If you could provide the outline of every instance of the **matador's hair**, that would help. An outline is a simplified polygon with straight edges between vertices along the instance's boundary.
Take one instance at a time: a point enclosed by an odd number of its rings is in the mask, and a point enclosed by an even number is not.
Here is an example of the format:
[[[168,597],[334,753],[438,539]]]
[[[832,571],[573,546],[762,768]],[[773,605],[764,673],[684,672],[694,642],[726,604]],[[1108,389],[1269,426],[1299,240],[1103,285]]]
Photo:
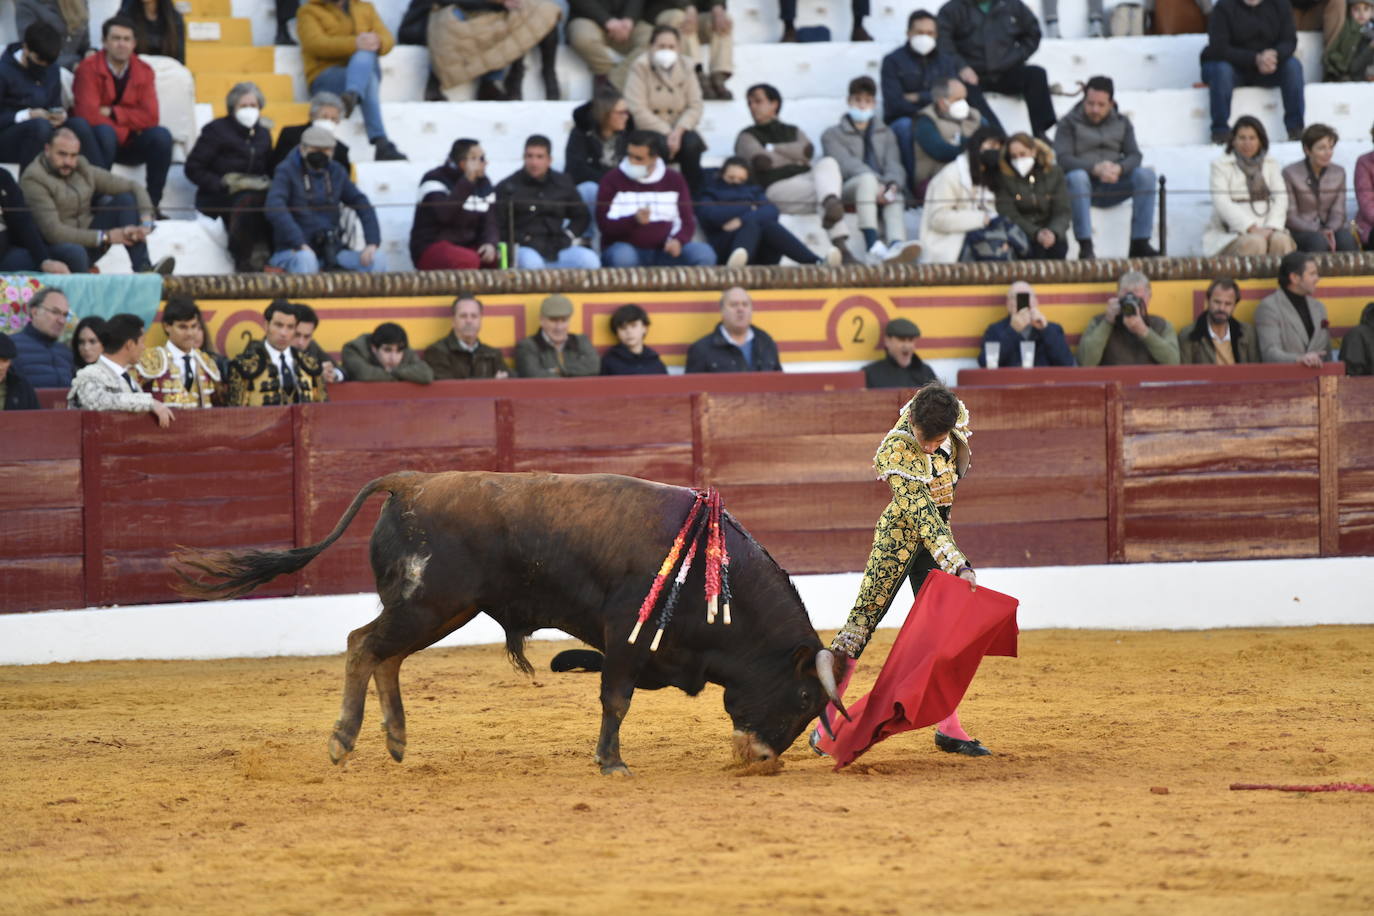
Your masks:
[[[951,391],[938,382],[931,382],[919,389],[911,402],[910,416],[913,427],[924,439],[931,439],[947,434],[957,426],[961,404]]]

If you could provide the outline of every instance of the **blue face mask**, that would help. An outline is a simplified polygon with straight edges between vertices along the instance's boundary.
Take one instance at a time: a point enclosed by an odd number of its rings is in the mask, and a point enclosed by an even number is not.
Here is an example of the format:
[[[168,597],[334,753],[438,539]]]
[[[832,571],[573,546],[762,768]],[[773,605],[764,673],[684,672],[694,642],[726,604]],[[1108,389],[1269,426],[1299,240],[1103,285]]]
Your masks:
[[[874,113],[874,109],[864,109],[850,106],[848,110],[848,114],[851,120],[858,124],[862,124],[867,122],[872,119]]]

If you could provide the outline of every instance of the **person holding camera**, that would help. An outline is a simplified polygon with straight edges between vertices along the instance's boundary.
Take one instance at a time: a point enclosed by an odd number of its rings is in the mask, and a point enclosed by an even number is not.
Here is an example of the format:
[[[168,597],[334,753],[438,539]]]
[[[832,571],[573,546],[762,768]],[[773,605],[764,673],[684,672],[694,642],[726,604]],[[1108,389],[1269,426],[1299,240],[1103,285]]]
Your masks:
[[[1083,366],[1140,365],[1179,365],[1180,353],[1176,330],[1167,319],[1149,314],[1148,309],[1152,291],[1149,279],[1139,271],[1129,271],[1120,278],[1117,295],[1108,300],[1105,313],[1094,317],[1081,336],[1078,351],[1079,364]]]
[[[332,158],[335,136],[323,128],[312,126],[304,132],[300,145],[281,162],[274,175],[266,201],[266,215],[272,226],[275,249],[269,265],[296,274],[311,274],[326,271],[385,272],[385,257],[378,252],[380,233],[378,221],[369,200],[350,180],[346,169]],[[363,227],[365,246],[360,252],[343,245],[339,219],[340,203],[356,211]]]

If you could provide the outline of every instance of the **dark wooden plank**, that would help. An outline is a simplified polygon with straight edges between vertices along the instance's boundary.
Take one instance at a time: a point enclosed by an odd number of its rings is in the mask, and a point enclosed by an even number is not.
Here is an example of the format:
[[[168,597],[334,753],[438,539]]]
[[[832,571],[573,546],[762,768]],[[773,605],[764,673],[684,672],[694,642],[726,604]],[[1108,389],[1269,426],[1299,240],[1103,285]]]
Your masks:
[[[517,448],[512,455],[512,471],[540,471],[575,474],[604,473],[622,474],[682,486],[690,486],[694,478],[691,445],[689,441],[676,444],[598,448],[594,447],[536,448]]]
[[[0,556],[11,559],[53,556],[81,556],[83,548],[83,513],[79,507],[69,508],[42,508],[5,510],[4,524],[0,526]]]
[[[983,433],[996,430],[1051,429],[1079,428],[1100,430],[1102,426],[1106,384],[1099,384],[1034,387],[982,388],[961,388],[956,392],[968,409],[975,444]]]
[[[1240,384],[1215,384],[1123,388],[1124,428],[1128,437],[1141,432],[1216,431],[1231,429],[1316,426],[1318,422],[1316,380],[1301,381]]]
[[[691,397],[692,425],[692,463],[693,485],[699,488],[705,488],[710,485],[706,476],[704,454],[705,419],[708,409],[708,397],[701,393],[693,393]]]
[[[1108,561],[1107,525],[1106,519],[1084,519],[1041,522],[965,524],[958,514],[958,500],[952,531],[960,548],[976,568],[1103,564]]]
[[[88,423],[87,435],[95,435],[100,441],[100,451],[103,456],[164,454],[194,455],[202,459],[239,452],[260,451],[291,447],[293,440],[291,408],[236,408],[200,411],[194,410],[177,411],[174,425],[163,431],[149,414],[82,412]]]
[[[692,440],[691,395],[603,399],[515,400],[513,404],[514,432],[512,446],[518,452],[533,449],[575,448],[588,446],[690,444]]]
[[[794,575],[851,572],[861,571],[866,563],[872,544],[872,526],[862,529],[839,529],[828,531],[750,530],[752,535],[758,540],[787,572]]]
[[[0,461],[0,481],[5,481],[5,485],[0,487],[0,511],[23,509],[78,507],[82,504],[81,460],[79,452],[70,458],[60,459],[39,459],[12,461]]]
[[[200,453],[158,451],[146,454],[102,454],[98,468],[107,501],[112,503],[139,502],[172,488],[191,497],[232,496],[242,492],[247,487],[290,487],[290,479],[281,479],[291,471],[292,449],[284,443],[265,450],[238,450],[222,449]]]
[[[1343,471],[1350,470],[1374,468],[1374,420],[1341,422],[1336,437],[1337,441],[1339,469]]]
[[[291,496],[289,474],[286,479],[230,499],[197,500],[185,499],[158,500],[152,499],[125,504],[107,503],[107,548],[117,553],[162,550],[169,554],[175,546],[214,548],[226,543],[249,544],[257,540],[294,542],[294,502]]]
[[[710,394],[706,426],[706,438],[713,443],[733,443],[737,440],[757,440],[779,434],[790,436],[829,436],[851,434],[871,437],[874,446],[895,423],[901,406],[911,395],[905,388],[855,392],[724,395]]]
[[[105,437],[101,435],[100,414],[92,411],[78,411],[81,420],[82,476],[82,490],[85,502],[83,523],[84,591],[82,605],[87,606],[99,606],[110,602],[111,591],[103,581],[100,559],[104,554],[105,548],[104,510],[105,492],[101,481],[100,466]]]
[[[1129,434],[1124,441],[1125,470],[1127,477],[1167,472],[1316,470],[1318,458],[1318,430],[1316,426],[1303,427],[1216,430],[1206,435],[1185,431]]]
[[[462,398],[445,400],[313,404],[302,407],[302,444],[309,452],[320,449],[363,451],[393,449],[400,444],[418,450],[455,446],[493,448],[496,444],[494,399],[488,398]]]
[[[48,556],[37,558],[0,558],[0,613],[22,612],[55,609],[78,609],[86,607],[82,556]]]
[[[804,484],[731,484],[720,487],[727,509],[747,527],[778,531],[825,531],[835,529],[867,529],[871,535],[873,527],[890,498],[890,490],[880,480],[829,483],[823,486]]]
[[[1101,476],[1106,458],[1106,444],[1101,423],[1091,428],[1044,428],[1037,425],[1014,430],[975,431],[970,440],[972,464],[969,480],[985,476],[1012,476],[1032,479],[1044,476]],[[1028,419],[1035,424],[1038,416]]]
[[[1353,422],[1374,422],[1374,377],[1340,377],[1338,385],[1339,419],[1342,423]]]
[[[1339,495],[1339,399],[1338,392],[1340,379],[1336,377],[1323,377],[1318,381],[1319,404],[1319,465],[1320,485],[1318,494],[1320,525],[1320,547],[1322,556],[1331,556],[1339,554],[1339,540],[1340,532],[1338,499]]]
[[[1128,520],[1138,516],[1167,515],[1188,512],[1214,517],[1262,512],[1292,514],[1316,510],[1321,483],[1316,467],[1303,472],[1284,471],[1280,473],[1254,472],[1179,474],[1133,477],[1126,480],[1124,513]]]
[[[1374,554],[1374,469],[1342,471],[1339,478],[1338,497],[1339,553],[1346,556]]]
[[[1317,556],[1319,552],[1319,520],[1315,501],[1306,512],[1276,516],[1263,514],[1218,516],[1185,513],[1166,515],[1127,517],[1125,521],[1126,533],[1125,557],[1127,562],[1183,561],[1295,557]]]
[[[593,376],[580,378],[445,380],[422,386],[403,382],[351,382],[331,385],[329,391],[332,402],[388,402],[477,398],[615,398],[625,396],[625,378]],[[697,392],[746,393],[773,392],[855,391],[864,389],[864,376],[860,371],[825,373],[739,373],[639,376],[633,382],[635,390],[646,395],[690,394]]]
[[[1343,375],[1341,364],[1324,363],[1320,368],[1312,369],[1293,363],[1279,364],[1255,364],[1223,367],[1206,365],[1149,365],[1076,367],[1039,367],[1027,370],[1016,368],[1001,368],[997,369],[969,368],[958,370],[958,386],[1004,386],[1019,384],[1036,387],[1064,384],[1079,384],[1092,382],[1119,383],[1125,386],[1134,386],[1165,383],[1229,383],[1286,380],[1306,380],[1325,375]]]
[[[1125,477],[1124,407],[1121,383],[1115,383],[1107,388],[1104,410],[1104,434],[1107,508],[1106,545],[1108,561],[1114,563],[1124,562],[1125,533],[1123,512]]]
[[[0,462],[22,462],[44,460],[64,460],[79,459],[81,452],[81,413],[77,411],[61,412],[40,410],[5,412],[0,416]]]
[[[731,439],[722,441],[708,439],[705,451],[708,476],[716,486],[749,483],[822,483],[836,481],[861,481],[873,478],[872,457],[883,435],[865,432],[846,434],[815,434]]]
[[[101,577],[110,584],[110,599],[104,603],[121,604],[178,602],[188,600],[175,591],[176,578],[171,572],[166,554],[159,551],[148,553],[125,552],[105,555],[101,564]],[[255,590],[252,595],[256,597],[290,596],[297,593],[296,573],[275,579]],[[243,544],[222,544],[218,549],[240,551],[248,549],[281,550],[293,546],[290,540],[274,541],[265,540]]]
[[[1107,479],[1099,464],[1096,473],[1079,475],[1021,477],[976,473],[959,483],[952,516],[956,523],[1009,523],[1077,519],[1107,519]]]

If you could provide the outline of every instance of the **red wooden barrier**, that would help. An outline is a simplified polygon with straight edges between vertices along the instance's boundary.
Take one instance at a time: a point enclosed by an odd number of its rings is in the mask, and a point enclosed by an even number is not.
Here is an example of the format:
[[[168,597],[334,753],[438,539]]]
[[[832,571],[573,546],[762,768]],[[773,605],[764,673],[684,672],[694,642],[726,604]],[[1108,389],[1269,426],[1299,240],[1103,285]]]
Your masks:
[[[864,374],[855,371],[826,373],[784,372],[703,374],[652,376],[601,376],[559,379],[447,380],[425,385],[403,382],[345,382],[329,386],[330,401],[387,400],[475,397],[524,399],[535,398],[609,398],[646,395],[681,395],[699,392],[771,392],[859,390],[865,387]]]
[[[1164,382],[1195,382],[1204,381],[1231,382],[1300,380],[1323,376],[1345,376],[1344,363],[1324,363],[1319,369],[1311,369],[1294,363],[1268,364],[1244,364],[1235,366],[1195,365],[1164,366],[1155,365],[1077,367],[1040,367],[1028,369],[1005,367],[996,369],[970,368],[958,370],[958,387],[975,386],[1037,385],[1062,383],[1115,382],[1130,385]]]
[[[0,611],[21,611],[60,607],[77,608],[86,606],[83,576],[83,537],[81,457],[81,413],[33,411],[0,413],[0,534]]]
[[[1338,552],[1343,555],[1374,555],[1374,378],[1342,378],[1336,396],[1334,421],[1324,431],[1334,437],[1331,447],[1336,456],[1337,483],[1334,487]]]

